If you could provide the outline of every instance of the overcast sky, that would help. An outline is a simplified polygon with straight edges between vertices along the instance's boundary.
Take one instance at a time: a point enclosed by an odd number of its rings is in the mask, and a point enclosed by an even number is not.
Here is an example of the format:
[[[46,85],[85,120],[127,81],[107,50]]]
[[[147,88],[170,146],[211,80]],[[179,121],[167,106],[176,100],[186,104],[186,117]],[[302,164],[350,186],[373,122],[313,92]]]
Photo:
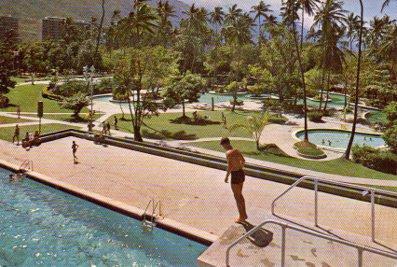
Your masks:
[[[242,8],[248,10],[259,2],[259,0],[180,0],[188,4],[196,3],[198,5],[206,7],[207,9],[211,9],[216,6],[228,7],[236,3]],[[368,22],[371,19],[375,16],[380,16],[384,15],[380,12],[383,0],[364,0],[365,10],[365,17]],[[358,14],[360,11],[359,4],[359,0],[344,0],[344,8],[347,10]],[[383,12],[397,19],[397,1],[391,1],[391,3],[387,9]],[[270,4],[274,11],[275,15],[278,15],[282,0],[264,0],[265,4]],[[310,27],[312,22],[312,18],[307,18],[306,27]]]

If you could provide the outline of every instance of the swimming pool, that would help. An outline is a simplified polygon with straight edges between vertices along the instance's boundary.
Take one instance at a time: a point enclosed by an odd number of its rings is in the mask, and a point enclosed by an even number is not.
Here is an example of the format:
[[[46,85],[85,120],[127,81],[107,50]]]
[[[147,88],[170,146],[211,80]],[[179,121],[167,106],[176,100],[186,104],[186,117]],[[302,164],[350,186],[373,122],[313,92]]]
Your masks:
[[[310,142],[320,146],[325,146],[342,149],[346,149],[348,144],[351,133],[347,131],[335,130],[309,130],[309,138]],[[385,142],[380,135],[376,135],[360,133],[356,133],[354,140],[354,144],[360,145],[361,146],[366,145],[374,147],[381,147],[386,146]],[[295,134],[300,140],[304,140],[304,131],[300,131]]]
[[[139,221],[29,179],[13,183],[8,180],[9,171],[0,168],[0,266],[155,266],[195,266],[197,257],[208,247],[198,243],[169,232],[156,228],[152,233],[144,232]]]

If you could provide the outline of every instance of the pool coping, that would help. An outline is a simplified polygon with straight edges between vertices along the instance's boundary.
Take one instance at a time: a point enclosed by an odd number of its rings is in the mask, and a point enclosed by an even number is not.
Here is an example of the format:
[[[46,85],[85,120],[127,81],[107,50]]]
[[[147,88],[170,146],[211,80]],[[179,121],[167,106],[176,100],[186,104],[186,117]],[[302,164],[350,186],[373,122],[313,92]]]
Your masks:
[[[35,181],[72,195],[124,215],[141,221],[144,219],[144,210],[107,197],[94,192],[86,190],[51,177],[41,174],[37,172],[28,170],[26,173],[27,177]],[[202,244],[208,246],[212,245],[219,237],[213,234],[207,232],[167,218],[157,218],[156,222],[156,226],[162,229],[173,233]],[[19,166],[1,159],[0,160],[0,167],[4,168],[11,171],[16,171],[20,169]],[[146,216],[150,217],[152,216],[148,215]]]

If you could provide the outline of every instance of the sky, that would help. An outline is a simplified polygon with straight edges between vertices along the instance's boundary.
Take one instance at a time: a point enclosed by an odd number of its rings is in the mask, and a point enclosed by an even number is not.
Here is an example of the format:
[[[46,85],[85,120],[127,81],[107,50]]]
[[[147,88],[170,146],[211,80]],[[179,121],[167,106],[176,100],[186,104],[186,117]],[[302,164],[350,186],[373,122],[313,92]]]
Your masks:
[[[392,1],[388,8],[381,14],[381,7],[384,0],[364,0],[364,5],[365,9],[364,16],[367,21],[371,19],[375,16],[383,16],[383,14],[387,14],[392,17],[397,19],[397,1]],[[203,6],[208,9],[212,9],[216,6],[228,7],[236,3],[242,8],[249,11],[252,6],[258,4],[259,0],[180,0],[188,4],[196,3],[196,5]],[[359,14],[360,10],[359,1],[357,0],[344,0],[344,8],[349,11],[354,13]],[[278,15],[282,0],[264,0],[265,3],[271,5],[271,9],[275,11],[275,15]],[[306,27],[310,27],[314,18],[306,17]]]

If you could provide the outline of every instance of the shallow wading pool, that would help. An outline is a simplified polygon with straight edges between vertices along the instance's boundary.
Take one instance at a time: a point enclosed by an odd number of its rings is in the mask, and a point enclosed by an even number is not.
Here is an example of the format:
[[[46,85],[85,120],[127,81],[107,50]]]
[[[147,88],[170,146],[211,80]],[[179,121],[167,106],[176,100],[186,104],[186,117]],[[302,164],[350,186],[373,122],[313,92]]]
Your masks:
[[[347,131],[335,130],[322,130],[308,130],[309,138],[310,142],[320,146],[330,147],[335,148],[342,149],[346,149],[348,144],[351,133]],[[373,147],[382,147],[386,145],[385,142],[381,136],[372,134],[356,133],[354,140],[354,144],[362,146],[365,145]],[[300,140],[304,140],[304,131],[300,131],[295,134]]]
[[[8,178],[10,171],[0,168],[0,266],[148,266],[195,266],[197,257],[208,247],[201,244],[158,228],[151,232],[143,231],[140,221],[134,219],[29,179],[25,179],[18,182],[10,182]]]

